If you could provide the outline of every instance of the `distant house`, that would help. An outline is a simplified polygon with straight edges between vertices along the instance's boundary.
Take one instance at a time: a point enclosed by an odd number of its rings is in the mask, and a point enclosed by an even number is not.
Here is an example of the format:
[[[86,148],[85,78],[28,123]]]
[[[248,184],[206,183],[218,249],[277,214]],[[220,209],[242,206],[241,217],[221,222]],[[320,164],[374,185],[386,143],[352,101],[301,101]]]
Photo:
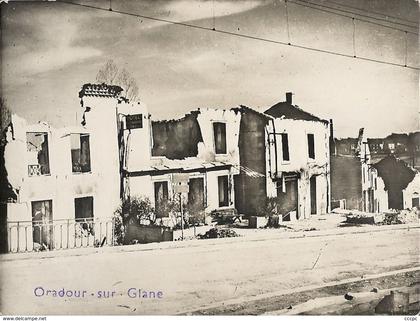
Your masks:
[[[397,158],[393,155],[388,155],[377,162],[373,162],[369,149],[369,145],[365,143],[365,147],[362,150],[362,182],[363,204],[363,210],[369,212],[383,212],[391,209],[398,210],[415,207],[419,207],[420,179],[420,173],[415,169],[402,160]]]
[[[393,155],[401,160],[405,161],[409,165],[420,170],[420,132],[414,132],[412,133],[393,133],[383,138],[368,138],[367,140],[372,160],[375,163],[389,155]]]
[[[391,209],[401,209],[416,206],[418,189],[417,175],[419,167],[418,159],[420,159],[420,132],[405,134],[392,134],[384,138],[366,138],[361,128],[358,138],[334,139],[334,150],[331,156],[332,206],[350,209],[356,209],[368,212],[379,212]]]
[[[411,160],[411,164],[409,164],[415,168],[415,169],[420,170],[420,131],[415,131],[417,132],[413,132],[408,135],[408,145],[409,155],[410,153],[412,158]]]
[[[357,156],[360,148],[359,147],[359,138],[347,138],[337,139],[338,138],[334,139],[334,144],[335,148],[334,153],[335,155],[352,156]]]
[[[358,138],[354,138],[334,139],[334,147],[331,156],[331,199],[332,208],[340,207],[347,209],[354,209],[363,210],[362,179],[362,174],[360,158],[361,141],[363,138],[363,128],[360,129]]]

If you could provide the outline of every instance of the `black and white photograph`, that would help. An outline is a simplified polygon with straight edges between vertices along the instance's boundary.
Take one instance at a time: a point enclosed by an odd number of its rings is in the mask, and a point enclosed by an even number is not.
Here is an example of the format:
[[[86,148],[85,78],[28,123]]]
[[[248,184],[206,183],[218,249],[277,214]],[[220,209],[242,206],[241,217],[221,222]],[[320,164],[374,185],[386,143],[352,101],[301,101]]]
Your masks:
[[[100,316],[115,320],[153,316],[200,318],[243,316],[287,318],[291,316],[349,316],[356,318],[395,316],[400,320],[416,321],[420,311],[420,200],[419,2],[415,0],[74,0],[38,1],[0,0],[1,67],[0,90],[0,314],[3,320],[62,320],[66,315],[80,321]]]

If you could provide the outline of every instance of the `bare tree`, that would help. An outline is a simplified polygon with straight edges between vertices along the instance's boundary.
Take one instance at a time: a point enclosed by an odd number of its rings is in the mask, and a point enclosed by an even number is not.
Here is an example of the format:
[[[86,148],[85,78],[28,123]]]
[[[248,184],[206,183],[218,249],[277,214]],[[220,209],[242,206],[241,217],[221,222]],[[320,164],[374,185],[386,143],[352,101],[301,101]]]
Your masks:
[[[139,89],[136,81],[132,76],[126,69],[122,69],[119,74],[118,77],[117,81],[118,85],[122,87],[124,89],[125,93],[125,97],[131,100],[136,100],[134,99],[138,98],[138,93]]]
[[[139,88],[135,79],[124,67],[121,71],[113,60],[108,60],[106,64],[98,71],[96,78],[97,81],[101,83],[105,83],[109,85],[116,85],[121,86],[124,90],[125,94],[125,98],[130,100],[134,100],[138,98]]]
[[[99,70],[96,77],[96,81],[100,82],[101,83],[105,83],[109,85],[114,85],[117,77],[118,72],[118,68],[116,64],[115,64],[113,60],[108,60],[104,66]]]

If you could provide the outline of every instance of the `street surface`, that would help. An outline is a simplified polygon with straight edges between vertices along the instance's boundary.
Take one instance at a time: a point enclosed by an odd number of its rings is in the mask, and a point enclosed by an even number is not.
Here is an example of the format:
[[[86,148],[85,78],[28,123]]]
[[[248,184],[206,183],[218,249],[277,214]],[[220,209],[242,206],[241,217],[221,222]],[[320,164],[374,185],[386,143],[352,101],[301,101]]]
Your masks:
[[[255,295],[305,286],[321,284],[337,280],[417,266],[419,262],[419,229],[400,229],[377,232],[313,237],[257,240],[240,240],[228,243],[203,240],[200,247],[169,248],[144,251],[87,254],[82,256],[65,256],[41,259],[5,260],[0,262],[1,279],[0,286],[1,314],[28,314],[33,315],[56,314],[175,314],[202,309],[209,305],[223,303],[227,300],[250,297]],[[36,298],[34,291],[38,287],[42,287],[43,291],[54,290],[59,293],[59,289],[87,291],[84,298],[52,296],[53,291]],[[138,289],[154,292],[156,298],[129,298],[126,293],[129,288],[135,288],[130,295],[138,297]],[[109,298],[97,298],[97,291],[115,291],[114,296]],[[156,296],[160,290],[162,295],[160,299]]]

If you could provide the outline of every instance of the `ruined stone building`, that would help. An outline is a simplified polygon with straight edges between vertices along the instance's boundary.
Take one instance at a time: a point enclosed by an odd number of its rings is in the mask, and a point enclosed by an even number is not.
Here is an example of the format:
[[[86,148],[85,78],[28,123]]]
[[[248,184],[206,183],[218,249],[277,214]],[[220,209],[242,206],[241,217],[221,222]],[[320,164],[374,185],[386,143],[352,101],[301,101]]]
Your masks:
[[[401,134],[393,134],[381,139],[375,138],[368,138],[362,129],[360,129],[358,138],[334,139],[334,150],[331,157],[332,204],[332,208],[338,207],[348,209],[355,209],[367,212],[383,212],[391,209],[398,210],[410,208],[418,205],[418,193],[420,192],[418,171],[413,165],[417,156],[415,152],[419,133]]]
[[[120,175],[119,166],[119,153],[116,111],[118,105],[122,103],[119,97],[121,91],[119,87],[95,85],[85,85],[80,92],[82,121],[82,125],[57,129],[46,123],[29,124],[22,118],[12,114],[11,122],[5,134],[4,164],[7,175],[7,187],[10,197],[2,203],[3,214],[7,219],[8,251],[32,251],[37,246],[52,249],[86,246],[104,242],[110,244],[112,240],[112,215],[120,201],[119,184]]]
[[[280,213],[286,218],[304,218],[329,211],[330,184],[329,179],[329,123],[293,105],[289,93],[286,101],[274,105],[264,113],[242,106],[227,110],[206,108],[195,110],[178,119],[153,121],[145,104],[126,100],[119,86],[85,84],[79,94],[81,104],[80,125],[56,129],[45,123],[27,124],[25,120],[14,115],[5,135],[5,142],[2,146],[5,161],[2,170],[6,175],[2,197],[2,211],[6,212],[4,224],[7,236],[8,251],[30,251],[39,248],[49,249],[68,248],[112,243],[113,231],[112,217],[123,199],[138,197],[148,197],[162,225],[172,226],[176,223],[169,215],[167,204],[179,200],[187,214],[196,211],[244,214],[248,216],[257,215],[268,198],[277,198]]]
[[[370,151],[370,145],[366,141],[361,151],[362,184],[363,202],[363,210],[367,212],[384,212],[392,209],[394,210],[409,209],[415,207],[419,207],[420,179],[420,173],[406,162],[396,157],[392,154],[378,160],[374,157]]]
[[[166,203],[181,196],[186,209],[201,209],[208,213],[215,210],[224,211],[233,211],[235,202],[234,185],[234,175],[239,174],[239,152],[238,143],[240,115],[231,110],[211,109],[198,109],[178,119],[159,121],[152,121],[146,109],[139,110],[124,110],[123,114],[127,116],[142,113],[146,116],[141,127],[131,130],[127,128],[126,119],[122,119],[124,155],[123,170],[124,195],[148,197],[156,209],[164,208]],[[168,212],[163,211],[160,215],[164,224],[175,224],[169,217]]]
[[[310,214],[326,213],[329,209],[329,195],[331,187],[329,181],[329,123],[306,112],[288,102],[273,106],[265,114],[245,106],[240,106],[229,110],[211,109],[199,109],[191,112],[179,119],[156,121],[146,118],[142,128],[126,131],[123,144],[127,149],[124,153],[126,157],[123,168],[124,178],[124,194],[132,196],[146,196],[151,200],[154,207],[158,208],[167,201],[176,197],[180,174],[188,183],[189,188],[181,193],[187,207],[202,206],[207,213],[218,211],[244,214],[248,216],[261,215],[259,211],[269,197],[278,198],[279,212],[285,215],[285,219],[290,219],[289,213],[293,212],[296,218],[307,218]],[[123,114],[130,115],[128,110]]]
[[[281,213],[289,214],[285,217],[307,218],[315,214],[321,214],[329,212],[331,187],[330,182],[330,131],[329,122],[307,112],[292,103],[292,93],[286,93],[286,101],[278,103],[264,112],[272,118],[267,129],[267,196],[272,197],[277,197]]]
[[[273,118],[265,114],[245,106],[241,106],[233,110],[241,115],[239,131],[239,155],[240,169],[239,174],[235,176],[235,206],[239,213],[247,215],[256,215],[267,200],[267,187],[268,161],[267,152],[268,138],[267,131],[269,124]]]

